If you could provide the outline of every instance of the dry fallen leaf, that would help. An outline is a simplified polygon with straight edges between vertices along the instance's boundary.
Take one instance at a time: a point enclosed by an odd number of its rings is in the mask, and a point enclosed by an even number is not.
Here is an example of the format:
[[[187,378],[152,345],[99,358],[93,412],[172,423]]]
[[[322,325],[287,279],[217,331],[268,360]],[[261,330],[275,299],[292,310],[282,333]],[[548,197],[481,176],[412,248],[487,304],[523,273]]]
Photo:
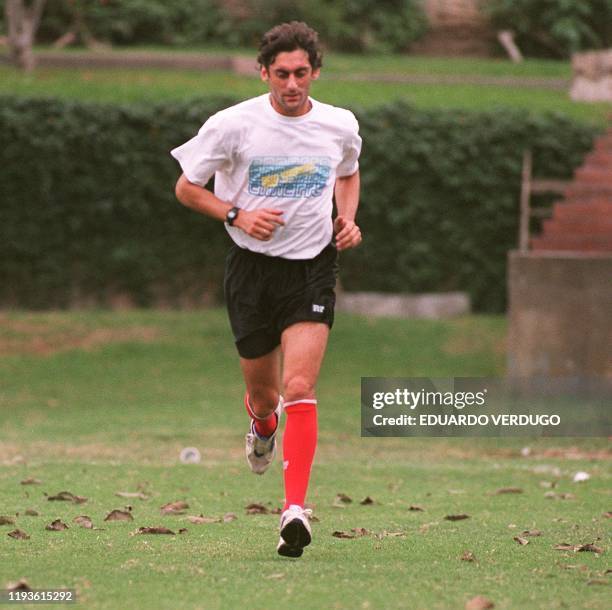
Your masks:
[[[137,530],[136,534],[163,534],[176,535],[173,531],[167,528],[159,526],[160,527],[141,527]]]
[[[495,606],[494,602],[483,596],[476,596],[468,601],[465,606],[465,610],[488,610],[494,608]]]
[[[385,530],[381,532],[374,535],[378,539],[382,539],[388,537],[405,537],[405,532],[400,531],[396,532],[389,532]]]
[[[261,514],[269,514],[269,509],[262,504],[256,503],[252,503],[245,506],[246,514],[250,515]]]
[[[521,535],[523,536],[532,537],[538,537],[542,535],[542,531],[535,529],[533,530],[524,530]]]
[[[571,493],[567,492],[557,493],[558,492],[549,491],[544,494],[544,497],[548,499],[562,499],[560,500],[574,499],[575,495]]]
[[[52,531],[61,531],[69,529],[67,525],[60,519],[56,519],[50,524],[45,527],[45,530]]]
[[[548,481],[542,480],[544,481],[540,481],[539,485],[543,488],[547,488],[551,489],[556,487],[557,483],[557,481]]]
[[[184,514],[186,509],[190,507],[187,502],[181,501],[174,501],[166,504],[162,506],[160,510],[162,515],[179,515]]]
[[[514,487],[504,487],[496,490],[495,493],[496,495],[505,494],[519,494],[523,493],[523,489],[522,488]]]
[[[360,500],[360,505],[370,505],[374,504],[374,500],[369,496],[366,496],[361,502]]]
[[[33,591],[25,579],[20,579],[19,581],[12,583],[8,583],[6,586],[6,592],[25,591]]]
[[[30,516],[39,516],[39,514],[36,510],[29,508],[25,510],[25,515]]]
[[[201,524],[220,523],[222,518],[208,517],[201,514],[198,516],[187,516],[187,520],[194,524]]]
[[[351,528],[350,532],[340,531],[333,531],[332,536],[339,538],[345,538],[350,539],[365,536],[371,534],[371,532],[364,528]]]
[[[589,544],[584,544],[580,546],[578,546],[576,550],[579,552],[591,552],[599,554],[602,554],[604,551],[604,549],[593,544],[587,543]]]
[[[526,538],[520,536],[516,536],[512,538],[515,541],[520,545],[522,546],[527,545],[529,544],[529,540]]]
[[[104,521],[133,521],[133,517],[131,513],[132,512],[117,509],[113,510],[105,517]]]
[[[72,502],[77,504],[81,504],[87,502],[87,498],[76,495],[68,491],[62,491],[54,496],[49,496],[48,499],[50,501],[65,501]]]
[[[184,534],[188,532],[187,528],[181,528],[178,530],[178,534]]]
[[[41,480],[31,477],[25,479],[20,482],[21,485],[32,485],[41,484],[42,482]]]
[[[409,511],[412,511],[423,512],[425,509],[419,505],[410,505],[409,507]]]
[[[149,496],[146,494],[142,492],[117,492],[116,491],[115,496],[128,499],[132,499],[132,498],[144,500],[148,500]]]
[[[238,519],[237,515],[235,513],[229,512],[230,513],[226,513],[223,517],[223,521],[224,523],[228,523],[234,521]]]
[[[604,513],[603,512],[603,517],[606,518],[612,518],[612,511],[608,511]]]
[[[281,573],[273,573],[263,577],[266,579],[281,579],[285,577],[285,574]]]
[[[354,533],[347,532],[343,531],[334,531],[332,534],[333,537],[344,539],[351,539],[356,537]]]
[[[0,515],[0,526],[3,525],[13,525],[15,524],[15,520],[13,517],[4,515]]]
[[[553,546],[554,551],[555,550],[566,551],[574,551],[578,548],[574,545],[573,545],[566,543],[560,543]]]
[[[454,521],[464,520],[470,518],[469,515],[465,514],[455,514],[453,515],[446,515],[444,518],[445,520]]]
[[[73,522],[82,527],[86,529],[93,529],[93,525],[92,521],[90,517],[85,515],[74,517]]]
[[[6,534],[10,537],[16,539],[22,539],[26,540],[31,538],[29,535],[23,531],[18,529],[16,529]]]
[[[475,562],[476,558],[473,552],[469,551],[464,551],[460,559],[463,561],[471,562]]]
[[[351,531],[354,532],[357,537],[366,536],[364,535],[369,535],[371,532],[365,528],[352,528]]]
[[[335,497],[333,503],[332,501],[332,506],[338,508],[345,508],[345,505],[352,503],[352,499],[347,495],[343,493],[338,493]]]
[[[591,552],[595,553],[600,554],[604,553],[604,549],[597,546],[593,544],[589,543],[581,545],[573,545],[566,543],[561,543],[554,546],[553,549],[556,550],[578,552]]]

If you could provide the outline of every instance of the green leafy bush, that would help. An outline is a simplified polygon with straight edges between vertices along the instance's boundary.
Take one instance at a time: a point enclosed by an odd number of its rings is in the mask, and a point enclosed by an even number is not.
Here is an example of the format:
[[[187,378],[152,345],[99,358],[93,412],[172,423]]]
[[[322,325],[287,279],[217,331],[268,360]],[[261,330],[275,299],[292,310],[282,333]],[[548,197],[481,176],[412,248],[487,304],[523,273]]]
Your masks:
[[[276,24],[294,20],[304,21],[318,31],[323,42],[333,49],[352,52],[377,51],[404,51],[426,31],[426,20],[420,3],[416,0],[282,0],[245,0],[241,5],[245,11],[232,12],[226,8],[223,13],[229,18],[227,35],[234,37],[233,42],[245,45],[256,44],[263,33]]]
[[[202,44],[216,40],[219,27],[223,17],[217,0],[174,0],[170,3],[159,0],[57,0],[47,3],[41,24],[38,37],[41,42],[53,42],[70,29],[78,19],[88,33],[98,40],[119,45],[148,44]]]
[[[226,3],[219,0],[175,0],[168,2],[161,0],[56,0],[47,4],[39,33],[39,40],[49,42],[57,39],[72,27],[78,18],[90,35],[99,40],[121,45],[144,44],[222,44],[255,46],[265,31],[280,22],[295,20],[305,21],[319,32],[323,41],[332,48],[350,51],[399,51],[407,49],[411,43],[423,33],[426,27],[424,14],[418,0],[246,0],[239,2]]]
[[[509,29],[515,31],[517,44],[526,54],[530,55],[566,58],[575,52],[587,49],[598,49],[612,47],[612,0],[482,0],[483,9],[489,14],[495,26],[501,29]]]
[[[207,293],[219,295],[225,252],[230,242],[221,225],[184,208],[174,200],[174,185],[180,170],[168,151],[192,136],[209,115],[232,102],[227,99],[190,101],[152,106],[119,106],[87,104],[49,99],[4,97],[0,99],[0,297],[1,306],[66,307],[75,303],[107,304],[114,293],[129,294],[137,304],[175,303]],[[533,148],[537,175],[568,177],[591,145],[595,129],[556,114],[532,115],[506,109],[483,113],[420,110],[398,103],[358,113],[364,144],[362,159],[362,200],[358,220],[364,235],[364,245],[341,256],[342,280],[346,289],[414,292],[468,290],[478,311],[504,310],[506,254],[516,243],[522,149]]]

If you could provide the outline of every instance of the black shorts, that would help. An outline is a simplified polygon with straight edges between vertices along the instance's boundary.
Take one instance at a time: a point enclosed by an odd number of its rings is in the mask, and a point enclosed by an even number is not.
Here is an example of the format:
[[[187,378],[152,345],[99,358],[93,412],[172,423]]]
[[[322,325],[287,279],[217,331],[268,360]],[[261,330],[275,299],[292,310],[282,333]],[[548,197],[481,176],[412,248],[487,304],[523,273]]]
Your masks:
[[[333,324],[335,299],[334,291],[337,273],[337,251],[334,244],[329,244],[316,258],[305,260],[293,260],[259,254],[233,245],[227,257],[224,284],[225,297],[231,326],[239,354],[244,358],[256,358],[267,354],[280,344],[281,333],[292,324],[303,321],[314,321],[326,323],[331,329]]]

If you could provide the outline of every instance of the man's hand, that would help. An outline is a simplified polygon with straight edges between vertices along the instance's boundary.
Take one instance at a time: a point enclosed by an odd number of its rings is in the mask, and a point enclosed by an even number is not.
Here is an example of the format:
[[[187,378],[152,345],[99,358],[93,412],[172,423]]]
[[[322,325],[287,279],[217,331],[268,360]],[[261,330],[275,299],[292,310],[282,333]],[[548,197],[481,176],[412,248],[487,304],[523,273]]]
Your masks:
[[[336,235],[336,246],[338,251],[356,247],[360,244],[362,240],[361,231],[354,221],[346,219],[339,215],[334,222],[334,232]]]
[[[276,209],[268,209],[267,208],[250,211],[241,209],[232,225],[239,228],[248,235],[262,241],[267,241],[271,239],[276,228],[285,224],[282,218],[283,211]]]

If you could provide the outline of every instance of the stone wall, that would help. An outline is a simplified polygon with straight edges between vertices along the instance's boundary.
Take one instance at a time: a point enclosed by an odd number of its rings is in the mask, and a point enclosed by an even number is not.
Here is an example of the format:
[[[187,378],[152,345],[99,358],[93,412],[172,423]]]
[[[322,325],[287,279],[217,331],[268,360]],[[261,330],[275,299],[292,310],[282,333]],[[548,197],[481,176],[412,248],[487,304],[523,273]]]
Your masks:
[[[508,376],[513,377],[576,377],[581,378],[598,377],[612,379],[612,253],[532,252],[528,253],[510,252],[509,257],[509,321]]]

